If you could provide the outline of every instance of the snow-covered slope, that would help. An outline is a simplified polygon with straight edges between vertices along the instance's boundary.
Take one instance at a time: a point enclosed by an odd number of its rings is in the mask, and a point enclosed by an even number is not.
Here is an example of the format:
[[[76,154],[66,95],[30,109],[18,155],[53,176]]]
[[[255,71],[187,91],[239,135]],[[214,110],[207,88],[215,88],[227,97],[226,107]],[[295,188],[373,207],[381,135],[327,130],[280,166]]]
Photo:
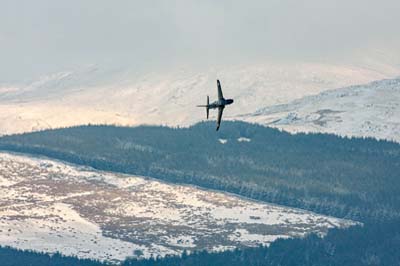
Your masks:
[[[103,172],[88,168],[69,165],[52,160],[0,153],[0,244],[18,248],[49,252],[60,252],[67,255],[111,261],[123,260],[126,256],[146,257],[170,254],[178,254],[185,250],[205,250],[218,251],[246,246],[267,245],[278,238],[301,237],[311,232],[323,234],[331,227],[349,227],[356,222],[316,214],[307,211],[253,201],[224,193],[210,191],[188,186],[168,184],[142,177]]]
[[[400,142],[400,79],[391,79],[387,80],[376,81],[368,84],[326,91],[314,96],[310,96],[281,105],[270,106],[259,110],[253,113],[241,116],[244,120],[268,125],[292,132],[322,132],[333,133],[346,136],[373,137],[381,139],[388,139]]]
[[[230,67],[216,67],[205,70],[184,69],[150,73],[138,73],[127,68],[111,69],[104,67],[92,66],[76,70],[63,72],[45,76],[31,82],[22,82],[18,84],[0,84],[0,135],[50,128],[92,123],[101,123],[127,125],[148,124],[157,124],[177,126],[186,126],[204,119],[204,111],[194,106],[205,103],[206,95],[216,99],[216,79],[219,78],[222,82],[224,94],[235,99],[235,104],[225,111],[224,117],[232,119],[240,118],[239,115],[254,112],[265,106],[288,103],[293,100],[329,89],[358,84],[391,77],[400,72],[392,68],[380,68],[374,71],[367,67],[328,65],[311,63],[303,64],[274,64],[245,65]],[[212,118],[216,114],[211,112]]]

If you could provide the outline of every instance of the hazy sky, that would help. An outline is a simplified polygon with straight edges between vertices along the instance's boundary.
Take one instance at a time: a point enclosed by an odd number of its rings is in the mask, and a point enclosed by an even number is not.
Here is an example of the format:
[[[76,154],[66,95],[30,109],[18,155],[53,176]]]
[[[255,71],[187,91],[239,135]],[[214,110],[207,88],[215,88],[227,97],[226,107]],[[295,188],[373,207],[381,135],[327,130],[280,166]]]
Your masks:
[[[147,0],[143,1],[129,0],[108,1],[102,0],[0,0],[0,80],[13,80],[86,64],[122,65],[127,64],[138,68],[153,66],[167,67],[178,64],[200,64],[211,65],[219,62],[232,63],[258,61],[269,59],[295,61],[326,61],[339,62],[353,59],[370,51],[378,51],[398,63],[400,56],[400,0],[257,0],[251,1],[219,0]]]

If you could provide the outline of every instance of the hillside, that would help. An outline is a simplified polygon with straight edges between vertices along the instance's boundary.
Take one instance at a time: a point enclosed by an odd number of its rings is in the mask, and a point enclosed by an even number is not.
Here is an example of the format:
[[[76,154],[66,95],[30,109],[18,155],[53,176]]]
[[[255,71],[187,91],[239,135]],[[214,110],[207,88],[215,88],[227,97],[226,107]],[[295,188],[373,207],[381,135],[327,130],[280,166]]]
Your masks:
[[[45,75],[32,80],[0,84],[0,135],[27,132],[45,129],[86,124],[90,123],[99,124],[136,125],[147,124],[156,125],[187,126],[205,119],[204,111],[194,106],[205,103],[207,94],[212,99],[216,98],[216,78],[221,79],[225,96],[235,99],[235,104],[225,111],[225,118],[240,119],[240,115],[252,113],[264,107],[287,103],[305,96],[314,95],[326,90],[365,83],[398,75],[400,71],[395,68],[383,67],[376,69],[368,65],[364,66],[340,65],[315,63],[287,64],[270,63],[229,66],[217,66],[207,69],[182,68],[142,73],[127,67],[88,66]],[[214,118],[216,114],[212,112],[210,117]]]
[[[365,219],[384,220],[400,216],[400,200],[398,192],[400,188],[399,171],[400,145],[395,143],[370,139],[349,139],[320,134],[301,134],[293,135],[273,129],[241,122],[226,122],[220,133],[216,135],[213,123],[201,123],[188,128],[148,127],[129,128],[106,126],[85,126],[54,130],[4,137],[0,139],[0,149],[47,156],[104,170],[148,176],[175,183],[195,184],[199,186],[232,192],[255,199],[301,208],[335,216],[361,220]]]
[[[97,171],[90,168],[70,165],[52,160],[0,153],[0,246],[8,246],[21,249],[53,253],[58,252],[65,255],[111,262],[121,262],[127,257],[146,258],[169,255],[180,255],[184,250],[191,251],[206,250],[215,252],[237,248],[252,247],[269,244],[279,238],[302,237],[311,233],[325,235],[329,228],[346,227],[357,224],[354,222],[320,215],[302,210],[258,202],[223,193],[204,190],[194,187],[168,184],[144,177]]]
[[[298,99],[286,104],[270,106],[260,109],[255,112],[241,116],[242,120],[264,124],[291,132],[318,132],[338,134],[344,136],[372,137],[400,142],[400,79],[391,79],[376,81],[368,84],[348,87],[339,89],[325,91],[319,94]]]

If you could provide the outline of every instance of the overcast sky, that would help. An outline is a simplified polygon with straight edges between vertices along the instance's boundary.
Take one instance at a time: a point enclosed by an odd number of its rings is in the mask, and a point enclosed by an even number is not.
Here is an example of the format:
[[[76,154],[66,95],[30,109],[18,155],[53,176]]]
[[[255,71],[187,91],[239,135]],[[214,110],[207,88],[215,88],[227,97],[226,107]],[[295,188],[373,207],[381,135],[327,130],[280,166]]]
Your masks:
[[[224,0],[147,0],[143,1],[129,0],[112,1],[108,0],[0,0],[0,75],[2,80],[18,80],[21,76],[28,77],[87,64],[120,65],[126,64],[139,68],[153,66],[169,67],[173,65],[232,63],[260,61],[273,59],[277,61],[314,61],[341,62],[350,61],[369,51],[378,51],[397,62],[400,57],[400,0],[262,0],[246,1]]]

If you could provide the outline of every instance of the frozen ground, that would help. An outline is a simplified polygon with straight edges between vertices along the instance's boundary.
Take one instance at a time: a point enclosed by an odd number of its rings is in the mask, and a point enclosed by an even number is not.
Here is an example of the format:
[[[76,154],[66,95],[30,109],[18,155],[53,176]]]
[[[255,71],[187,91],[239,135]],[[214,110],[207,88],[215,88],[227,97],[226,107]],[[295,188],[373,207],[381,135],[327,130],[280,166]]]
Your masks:
[[[328,228],[352,226],[355,222],[320,215],[302,210],[252,201],[232,195],[199,189],[194,187],[168,184],[142,177],[114,174],[66,164],[55,161],[5,153],[0,153],[0,245],[6,245],[18,248],[50,252],[58,251],[65,254],[111,261],[118,261],[128,256],[147,257],[154,255],[176,254],[185,250],[206,249],[216,251],[243,246],[267,245],[278,238],[299,237],[312,232],[324,234]]]

